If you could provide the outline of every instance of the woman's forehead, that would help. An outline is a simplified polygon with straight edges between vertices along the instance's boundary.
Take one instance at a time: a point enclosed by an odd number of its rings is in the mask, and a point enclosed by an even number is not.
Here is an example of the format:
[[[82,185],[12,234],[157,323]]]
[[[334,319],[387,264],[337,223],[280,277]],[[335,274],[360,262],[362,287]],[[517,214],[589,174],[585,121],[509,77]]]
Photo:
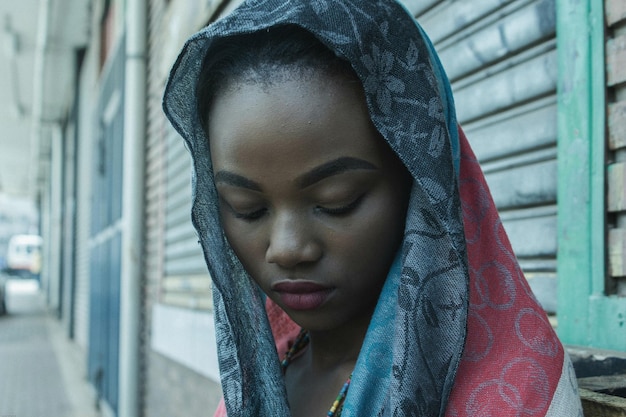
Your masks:
[[[209,114],[209,126],[212,130],[218,127],[231,127],[229,121],[241,127],[244,122],[270,119],[279,122],[282,127],[286,128],[303,121],[312,126],[328,123],[339,122],[352,126],[357,122],[371,124],[361,84],[347,81],[344,77],[326,74],[318,71],[310,72],[297,72],[284,73],[267,80],[256,81],[244,80],[231,83],[215,98]]]
[[[302,161],[349,155],[354,156],[364,155],[377,158],[383,141],[371,122],[360,86],[349,84],[331,76],[320,75],[313,77],[290,77],[270,84],[238,83],[217,96],[209,116],[209,138],[213,162],[222,165],[229,163],[249,164],[264,157],[268,164],[282,156],[289,155]],[[272,152],[266,153],[267,148]]]

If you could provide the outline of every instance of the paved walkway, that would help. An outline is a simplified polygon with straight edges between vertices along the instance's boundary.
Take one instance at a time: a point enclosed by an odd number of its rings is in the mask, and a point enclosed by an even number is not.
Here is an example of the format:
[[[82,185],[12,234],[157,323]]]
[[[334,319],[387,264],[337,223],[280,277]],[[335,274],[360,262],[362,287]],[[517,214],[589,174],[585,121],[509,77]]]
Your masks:
[[[0,417],[99,417],[94,406],[93,393],[85,378],[84,354],[81,354],[80,349],[65,336],[59,322],[45,312],[45,304],[35,281],[23,280],[12,280],[7,283],[7,308],[10,314],[0,317]]]

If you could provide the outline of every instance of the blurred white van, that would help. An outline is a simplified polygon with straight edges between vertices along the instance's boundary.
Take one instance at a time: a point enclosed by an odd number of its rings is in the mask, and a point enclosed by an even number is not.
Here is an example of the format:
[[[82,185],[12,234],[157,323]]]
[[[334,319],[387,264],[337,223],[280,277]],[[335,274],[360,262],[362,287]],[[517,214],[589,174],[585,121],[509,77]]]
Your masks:
[[[9,240],[6,259],[7,264],[6,268],[6,272],[11,275],[16,275],[24,277],[38,277],[41,269],[41,254],[42,238],[37,235],[14,235]]]

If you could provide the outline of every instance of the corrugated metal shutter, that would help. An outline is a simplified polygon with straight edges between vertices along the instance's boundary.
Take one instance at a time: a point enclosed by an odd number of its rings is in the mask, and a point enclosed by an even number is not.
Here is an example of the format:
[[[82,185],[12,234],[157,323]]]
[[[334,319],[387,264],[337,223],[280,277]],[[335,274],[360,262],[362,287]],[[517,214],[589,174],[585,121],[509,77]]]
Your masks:
[[[147,166],[146,199],[146,264],[147,284],[152,292],[157,294],[158,302],[181,307],[205,310],[212,310],[211,282],[196,233],[191,223],[191,160],[182,140],[162,115],[160,100],[169,68],[186,37],[194,31],[189,28],[181,29],[181,25],[197,24],[199,28],[223,2],[222,0],[209,0],[201,3],[167,2],[156,0],[150,3],[150,83],[148,151]]]
[[[164,278],[162,282],[161,296],[162,303],[200,309],[212,309],[211,283],[196,233],[190,221],[191,201],[191,184],[190,180],[191,160],[181,138],[172,128],[168,126],[166,140],[166,185],[164,257]]]
[[[145,295],[143,313],[141,386],[142,400],[142,415],[195,415],[198,405],[206,403],[206,387],[209,382],[201,377],[215,354],[214,332],[203,323],[213,323],[211,283],[196,234],[191,223],[191,162],[182,140],[173,130],[162,111],[161,101],[168,73],[182,45],[197,24],[198,29],[207,16],[222,0],[205,0],[201,2],[150,0],[148,4],[148,128],[146,142],[145,211],[144,246],[143,250]],[[162,394],[168,392],[168,396],[164,401]]]
[[[555,0],[475,0],[468,2],[448,1],[404,1],[410,11],[418,15],[418,19],[433,41],[453,85],[459,121],[463,127],[481,163],[504,224],[523,269],[538,297],[548,311],[555,311],[556,307],[556,98],[557,64],[555,44]]]
[[[152,317],[152,308],[158,297],[158,290],[163,271],[163,249],[165,193],[164,189],[165,175],[164,169],[165,135],[166,120],[161,109],[161,98],[164,87],[164,77],[161,70],[163,57],[161,53],[162,45],[160,41],[161,31],[160,23],[165,13],[165,0],[151,0],[148,5],[149,9],[148,22],[148,88],[147,119],[145,193],[145,212],[143,256],[143,275],[146,288],[144,292],[146,296],[144,314],[144,332],[148,332]],[[150,334],[144,334],[142,340],[143,350],[149,345]]]

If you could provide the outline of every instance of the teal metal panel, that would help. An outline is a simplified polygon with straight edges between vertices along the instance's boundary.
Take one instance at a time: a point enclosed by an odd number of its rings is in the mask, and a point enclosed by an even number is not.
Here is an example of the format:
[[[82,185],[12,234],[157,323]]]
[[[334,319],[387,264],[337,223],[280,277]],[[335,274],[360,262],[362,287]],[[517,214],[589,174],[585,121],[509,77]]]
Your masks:
[[[605,162],[606,87],[604,62],[605,31],[603,2],[596,0],[557,0],[557,48],[559,60],[558,110],[558,269],[559,276],[558,315],[558,333],[564,343],[620,350],[626,349],[626,331],[624,324],[626,313],[626,299],[607,295],[605,289],[607,262],[606,247]]]

